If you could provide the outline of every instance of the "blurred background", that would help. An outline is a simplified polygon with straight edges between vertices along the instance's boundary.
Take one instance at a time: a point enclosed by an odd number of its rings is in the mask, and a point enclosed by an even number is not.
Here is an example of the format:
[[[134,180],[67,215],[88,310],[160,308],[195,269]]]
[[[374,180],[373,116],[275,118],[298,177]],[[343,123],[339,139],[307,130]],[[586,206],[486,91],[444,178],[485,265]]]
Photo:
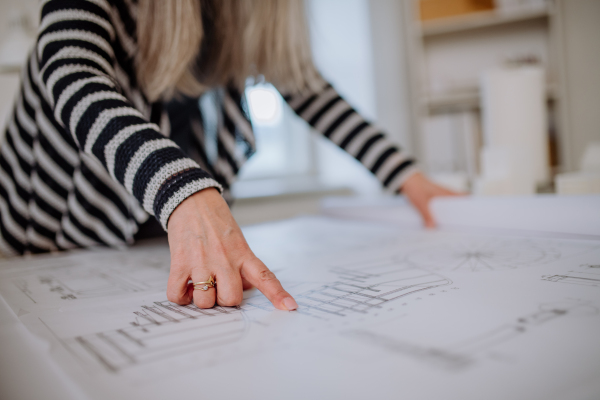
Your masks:
[[[537,193],[579,194],[600,192],[600,0],[305,0],[315,61],[323,76],[364,116],[383,128],[390,137],[417,158],[421,169],[434,180],[450,188],[480,195],[529,195]],[[232,209],[240,225],[316,212],[323,196],[382,196],[379,182],[354,159],[312,131],[306,123],[297,117],[268,83],[247,88],[252,120],[257,138],[258,151],[244,167],[231,192],[237,200]],[[40,5],[38,0],[0,0],[0,123],[2,131],[18,86],[21,66],[35,38]]]

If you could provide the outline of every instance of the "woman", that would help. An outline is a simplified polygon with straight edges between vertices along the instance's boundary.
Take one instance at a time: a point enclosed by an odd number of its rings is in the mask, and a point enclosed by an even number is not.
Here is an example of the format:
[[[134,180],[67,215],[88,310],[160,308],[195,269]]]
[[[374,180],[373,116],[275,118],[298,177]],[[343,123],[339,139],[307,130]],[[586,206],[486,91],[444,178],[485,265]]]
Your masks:
[[[357,158],[393,192],[402,189],[431,226],[433,222],[426,208],[430,197],[449,193],[434,185],[414,170],[411,160],[351,108],[316,72],[310,56],[301,0],[181,0],[177,1],[125,0],[55,0],[44,3],[38,40],[23,75],[23,83],[0,155],[0,246],[5,254],[35,253],[103,244],[115,246],[132,243],[135,234],[151,214],[167,232],[172,257],[167,296],[170,301],[180,304],[194,303],[202,308],[240,304],[243,289],[255,285],[278,309],[293,310],[298,306],[274,276],[249,248],[223,197],[242,163],[253,152],[253,137],[242,94],[247,77],[263,77],[279,89],[292,108],[317,130]],[[203,128],[207,125],[196,99],[210,89],[217,107],[217,157],[209,160],[204,149]],[[194,287],[187,282],[204,282]],[[218,291],[212,280],[218,281]]]

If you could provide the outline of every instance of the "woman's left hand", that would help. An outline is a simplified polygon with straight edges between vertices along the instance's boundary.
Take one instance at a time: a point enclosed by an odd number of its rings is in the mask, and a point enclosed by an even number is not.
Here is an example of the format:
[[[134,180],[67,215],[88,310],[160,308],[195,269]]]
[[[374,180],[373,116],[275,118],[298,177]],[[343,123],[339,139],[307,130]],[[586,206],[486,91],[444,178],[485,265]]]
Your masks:
[[[402,192],[419,212],[420,213],[426,227],[433,228],[436,226],[436,222],[431,213],[430,206],[430,202],[434,197],[443,196],[459,196],[464,194],[455,192],[440,186],[432,182],[419,172],[417,172],[407,179],[402,188]]]

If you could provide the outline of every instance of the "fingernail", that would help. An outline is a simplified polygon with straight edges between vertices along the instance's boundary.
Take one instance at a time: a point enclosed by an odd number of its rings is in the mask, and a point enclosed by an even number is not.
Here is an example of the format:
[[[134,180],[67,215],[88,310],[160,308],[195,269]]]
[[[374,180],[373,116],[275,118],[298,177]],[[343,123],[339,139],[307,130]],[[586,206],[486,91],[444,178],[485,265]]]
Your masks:
[[[290,311],[294,310],[298,308],[298,306],[295,300],[291,297],[286,297],[288,298],[283,299],[282,303],[287,310]]]

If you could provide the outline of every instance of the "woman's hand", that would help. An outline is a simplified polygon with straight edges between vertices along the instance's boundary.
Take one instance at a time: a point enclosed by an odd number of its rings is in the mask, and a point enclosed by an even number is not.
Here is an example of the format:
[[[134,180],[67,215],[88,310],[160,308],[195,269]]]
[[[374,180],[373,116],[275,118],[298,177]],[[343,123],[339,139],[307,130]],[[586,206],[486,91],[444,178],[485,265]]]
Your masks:
[[[235,306],[240,304],[243,298],[243,289],[255,285],[279,310],[293,310],[297,308],[297,304],[290,294],[285,291],[276,277],[251,251],[239,227],[235,221],[225,201],[216,189],[210,188],[201,191],[184,200],[172,213],[168,222],[168,238],[171,255],[171,266],[167,291],[167,300],[182,305],[193,303],[200,308],[210,308],[217,304],[223,306]],[[211,275],[216,279],[217,286],[204,291],[195,289],[188,282],[191,278],[192,282],[207,281]]]
[[[431,213],[429,205],[432,198],[439,196],[455,196],[462,195],[442,187],[430,181],[422,174],[418,172],[409,177],[402,187],[402,192],[419,212],[423,218],[424,224],[427,228],[432,228],[436,226],[436,223]]]

